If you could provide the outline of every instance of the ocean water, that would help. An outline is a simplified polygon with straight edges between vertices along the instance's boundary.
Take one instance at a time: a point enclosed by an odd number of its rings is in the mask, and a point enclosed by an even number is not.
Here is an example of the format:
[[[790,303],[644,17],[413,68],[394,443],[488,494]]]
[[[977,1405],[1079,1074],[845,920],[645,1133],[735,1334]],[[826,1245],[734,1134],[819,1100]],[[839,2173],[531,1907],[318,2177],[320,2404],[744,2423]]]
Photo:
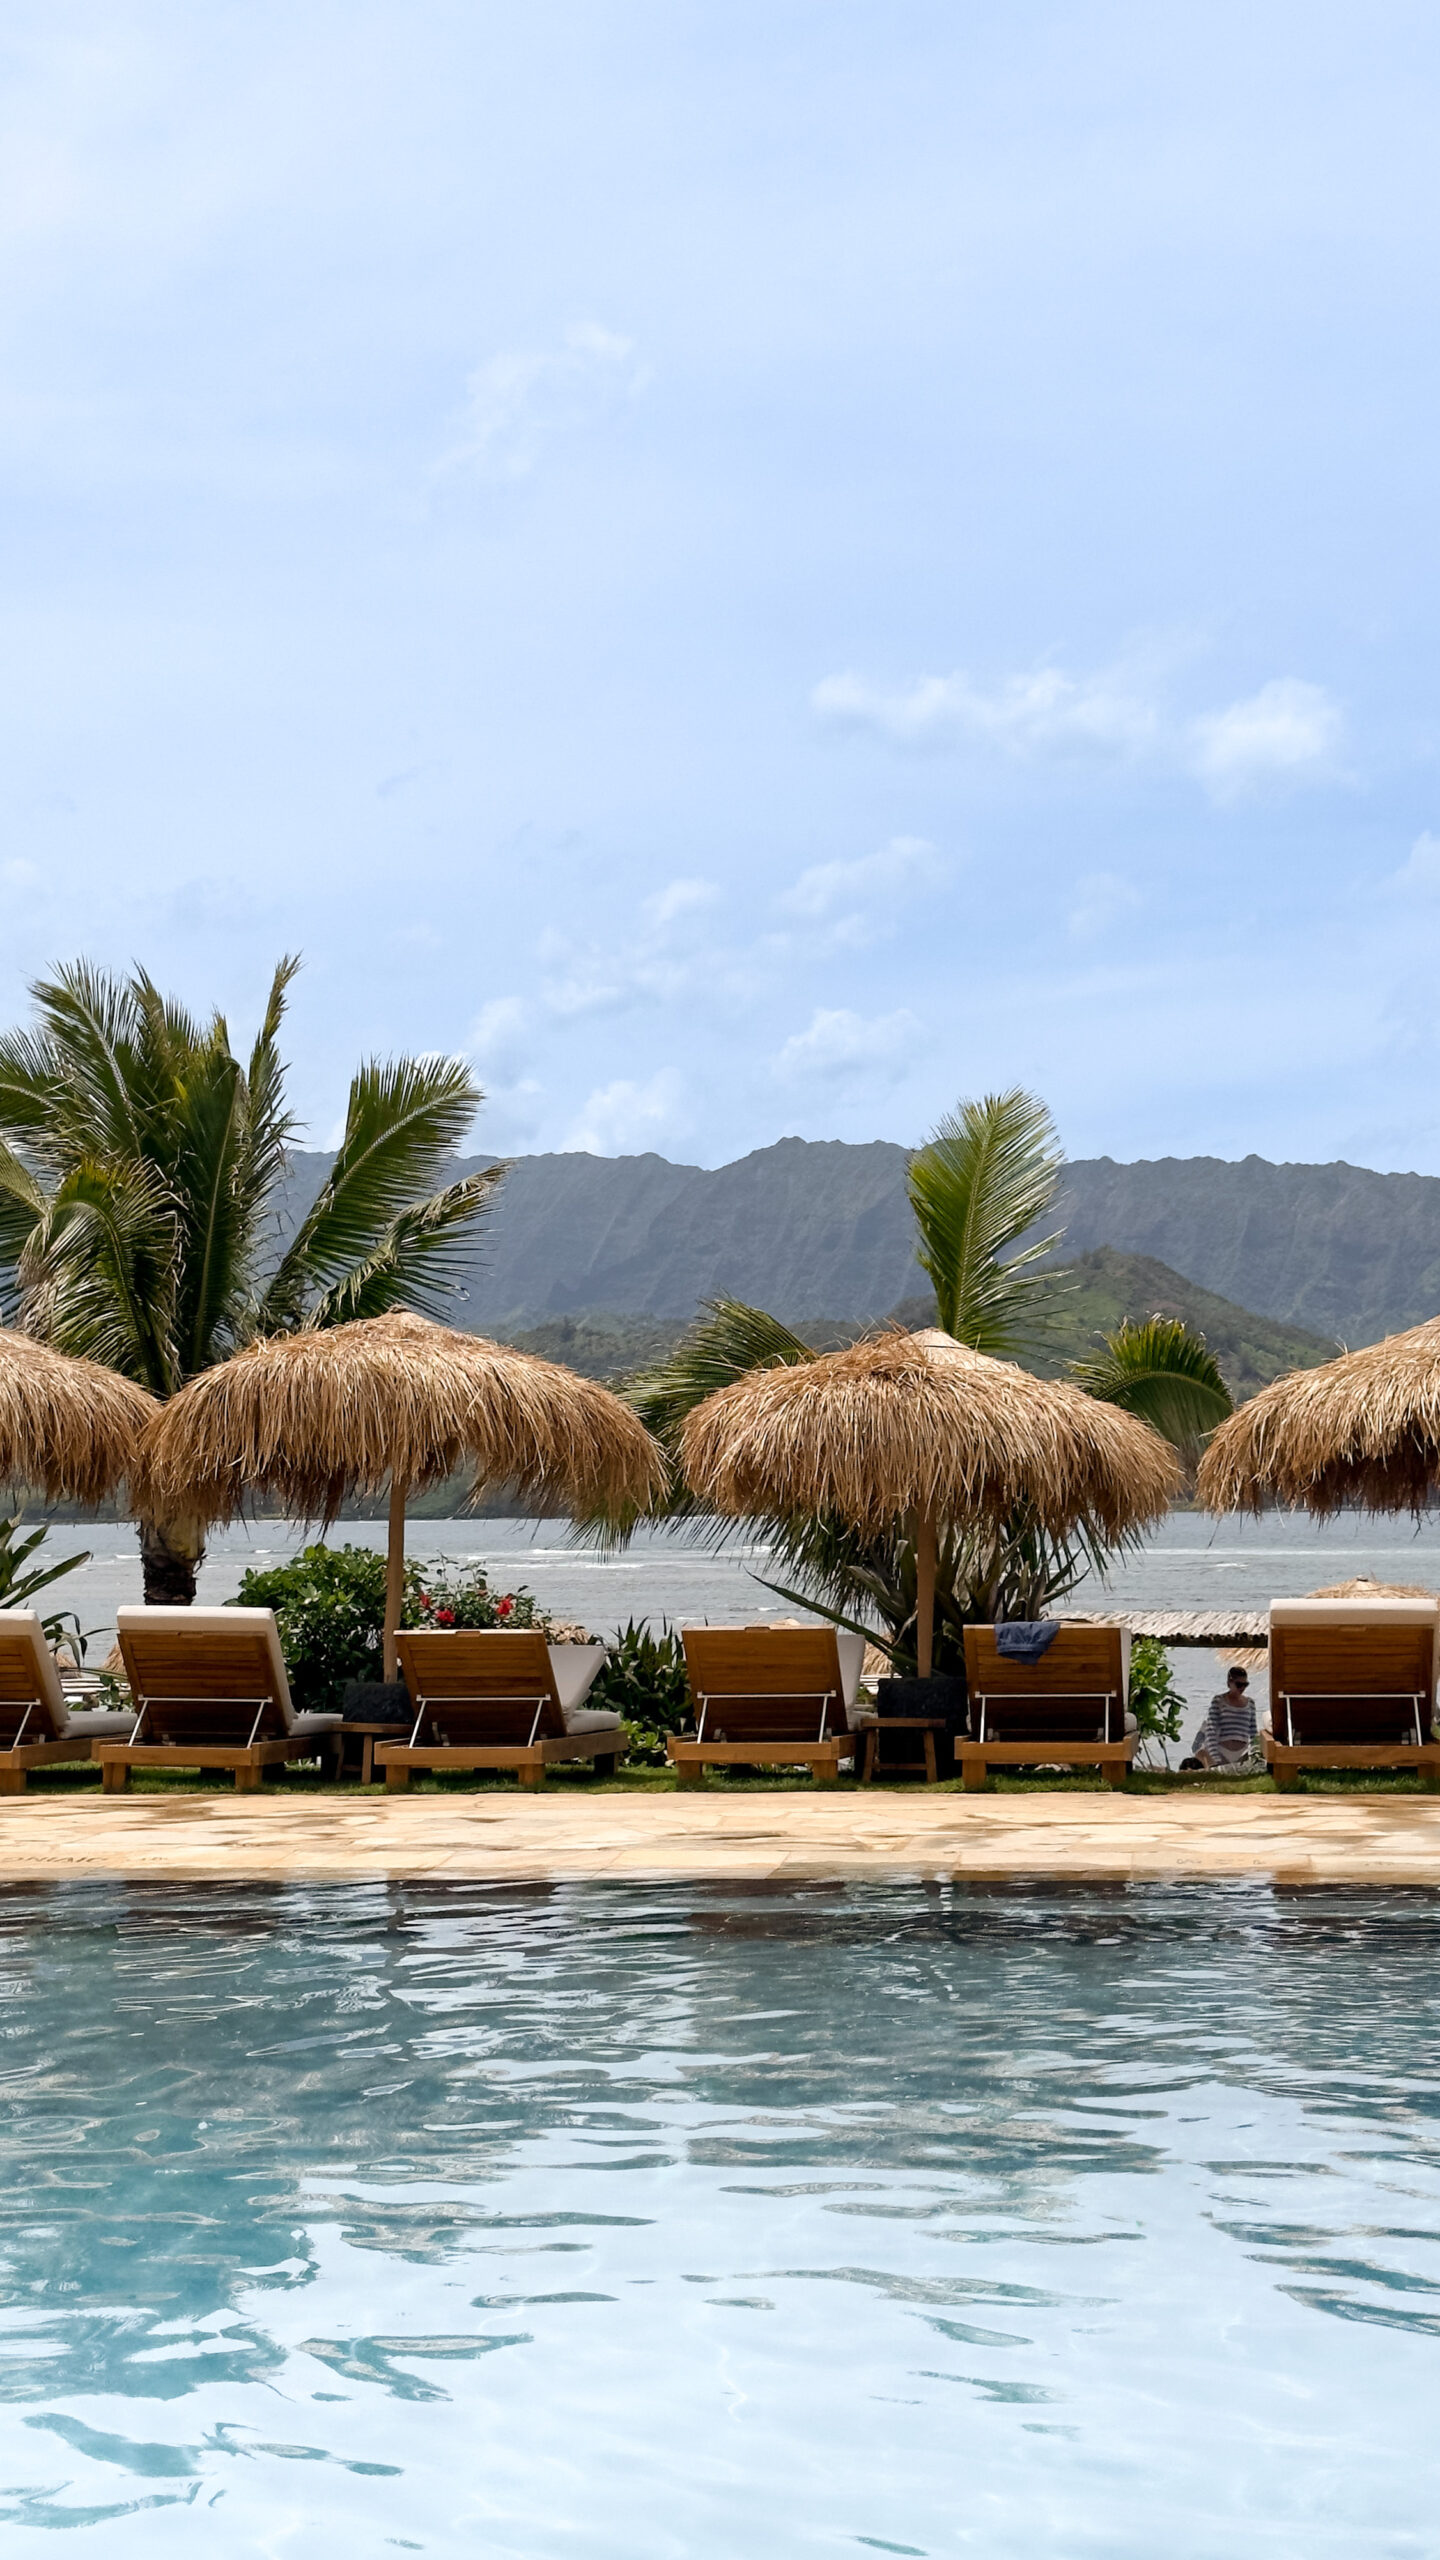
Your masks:
[[[497,1586],[525,1583],[551,1612],[608,1635],[632,1615],[675,1624],[704,1618],[741,1622],[774,1614],[786,1607],[764,1585],[772,1565],[764,1545],[738,1540],[718,1552],[666,1531],[641,1531],[625,1555],[611,1559],[572,1544],[563,1523],[474,1518],[413,1524],[409,1552],[425,1559],[438,1555],[484,1563]],[[1075,1605],[1103,1607],[1127,1602],[1185,1609],[1238,1609],[1363,1573],[1440,1588],[1440,1522],[1376,1521],[1347,1516],[1325,1524],[1287,1517],[1217,1523],[1202,1515],[1176,1512],[1103,1584],[1082,1585]],[[54,1605],[74,1608],[91,1634],[91,1659],[101,1659],[113,1640],[116,1608],[142,1598],[138,1548],[132,1527],[57,1528],[55,1553],[89,1548],[93,1561],[55,1588]],[[201,1578],[200,1597],[213,1604],[234,1596],[247,1566],[280,1560],[311,1535],[292,1523],[264,1522],[215,1532]],[[1189,1704],[1188,1735],[1223,1682],[1228,1655],[1177,1649],[1171,1665]],[[331,1538],[383,1548],[384,1523],[341,1521]]]
[[[12,2552],[58,2530],[84,2555],[478,2555],[490,2560],[791,2560],[791,2555],[979,2555],[994,2560],[1411,2560],[1436,2548],[1429,2437],[1440,2374],[1440,1902],[1425,1893],[1281,1895],[1261,1886],[971,1892],[948,1888],[393,1888],[67,1888],[1,1894],[0,2512]]]

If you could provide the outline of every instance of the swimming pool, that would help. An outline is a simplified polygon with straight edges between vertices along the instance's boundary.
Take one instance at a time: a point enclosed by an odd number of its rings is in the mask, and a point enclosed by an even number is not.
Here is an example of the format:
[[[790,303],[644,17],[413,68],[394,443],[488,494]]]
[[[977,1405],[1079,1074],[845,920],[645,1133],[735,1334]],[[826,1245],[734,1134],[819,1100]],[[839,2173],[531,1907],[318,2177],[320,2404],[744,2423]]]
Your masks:
[[[1440,2369],[1439,1901],[1423,1893],[1279,1895],[1262,1886],[975,1892],[936,1888],[114,1888],[98,1885],[0,1896],[0,2171],[6,2203],[0,2324],[0,2514],[11,2531],[67,2529],[98,2554],[487,2554],[487,2560],[787,2560],[792,2553],[985,2554],[985,2560],[1248,2560],[1256,2554],[1378,2560],[1434,2550],[1429,2431]]]

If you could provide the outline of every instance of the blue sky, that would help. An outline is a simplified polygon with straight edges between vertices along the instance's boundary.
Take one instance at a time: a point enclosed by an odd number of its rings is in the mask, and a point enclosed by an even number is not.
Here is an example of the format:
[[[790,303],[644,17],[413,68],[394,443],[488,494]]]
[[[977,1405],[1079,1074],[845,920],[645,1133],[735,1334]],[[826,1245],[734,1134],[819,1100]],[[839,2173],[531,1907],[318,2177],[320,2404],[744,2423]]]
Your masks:
[[[332,1138],[358,1053],[463,1050],[490,1091],[476,1143],[725,1159],[782,1135],[913,1140],[960,1094],[1020,1081],[1048,1097],[1072,1154],[1268,1154],[1440,1171],[1440,626],[1435,148],[1440,22],[1433,7],[937,0],[525,0],[11,0],[0,57],[0,459],[4,496],[0,1013],[56,959],[131,960],[248,1033],[276,955],[303,949],[290,1051],[313,1143]]]

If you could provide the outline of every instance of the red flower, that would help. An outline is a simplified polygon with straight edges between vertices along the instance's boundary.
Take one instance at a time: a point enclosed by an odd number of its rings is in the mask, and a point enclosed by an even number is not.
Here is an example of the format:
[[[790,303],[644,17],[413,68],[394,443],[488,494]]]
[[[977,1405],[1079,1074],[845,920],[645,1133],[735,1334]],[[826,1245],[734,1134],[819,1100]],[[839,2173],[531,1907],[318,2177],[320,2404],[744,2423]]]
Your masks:
[[[497,1616],[506,1617],[513,1613],[514,1601],[511,1596],[503,1596],[495,1603]]]
[[[442,1627],[449,1627],[453,1628],[456,1622],[454,1610],[440,1608],[435,1613],[436,1624]]]

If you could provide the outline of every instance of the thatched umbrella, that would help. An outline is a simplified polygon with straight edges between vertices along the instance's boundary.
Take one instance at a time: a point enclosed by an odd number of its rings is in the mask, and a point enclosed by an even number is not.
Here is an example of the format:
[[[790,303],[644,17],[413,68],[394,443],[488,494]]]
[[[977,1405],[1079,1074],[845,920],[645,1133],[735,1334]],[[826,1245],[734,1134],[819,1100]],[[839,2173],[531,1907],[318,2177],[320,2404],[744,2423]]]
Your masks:
[[[475,1498],[488,1485],[508,1483],[522,1501],[617,1512],[642,1508],[663,1488],[667,1471],[660,1450],[631,1410],[601,1386],[562,1367],[407,1312],[264,1340],[191,1381],[163,1406],[145,1439],[144,1477],[147,1496],[211,1523],[235,1517],[252,1491],[274,1494],[301,1517],[333,1518],[346,1491],[390,1491],[384,1669],[393,1679],[403,1582],[405,1514],[409,1494],[469,1467]]]
[[[754,1517],[789,1512],[833,1515],[863,1533],[911,1523],[917,1565],[917,1659],[922,1678],[931,1668],[938,1525],[943,1521],[1000,1520],[1023,1508],[1050,1532],[1065,1534],[1083,1519],[1111,1540],[1162,1515],[1180,1484],[1175,1453],[1147,1425],[1073,1387],[1041,1380],[1016,1365],[981,1355],[933,1329],[916,1333],[891,1332],[809,1362],[754,1371],[696,1406],[683,1429],[682,1460],[687,1480],[700,1499],[722,1513]]]
[[[159,1408],[142,1388],[105,1366],[59,1352],[22,1333],[0,1329],[0,1485],[36,1487],[48,1500],[71,1499],[89,1506],[102,1500],[131,1472],[144,1428]]]
[[[1440,1481],[1440,1318],[1312,1369],[1291,1372],[1258,1393],[1215,1432],[1200,1467],[1196,1485],[1202,1502],[1214,1512],[1261,1511],[1270,1503],[1303,1508],[1321,1517],[1349,1507],[1381,1512],[1424,1509]]]

